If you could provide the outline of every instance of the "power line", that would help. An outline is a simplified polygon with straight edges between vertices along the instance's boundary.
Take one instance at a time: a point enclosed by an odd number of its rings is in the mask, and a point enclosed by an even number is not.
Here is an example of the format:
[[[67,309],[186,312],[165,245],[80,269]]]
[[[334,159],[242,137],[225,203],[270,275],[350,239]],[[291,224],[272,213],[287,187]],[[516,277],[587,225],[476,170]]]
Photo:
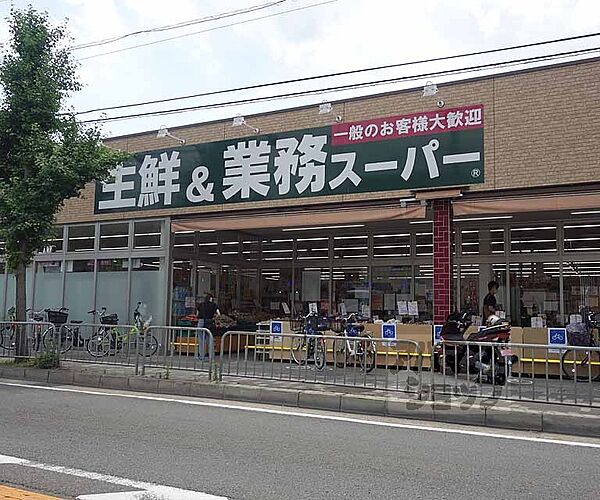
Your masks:
[[[218,30],[225,28],[244,24],[260,20],[278,16],[293,12],[300,11],[315,7],[337,2],[339,0],[327,0],[321,2],[309,5],[274,13],[245,20],[198,31],[144,43],[110,51],[79,58],[78,61],[82,61],[104,56],[153,45],[200,34]]]
[[[97,112],[121,109],[176,101],[217,95],[269,87],[342,76],[402,67],[413,65],[437,62],[469,57],[484,55],[506,51],[514,50],[570,41],[580,40],[592,37],[600,36],[600,32],[531,43],[473,52],[405,62],[333,73],[319,75],[278,81],[246,86],[174,97],[106,107],[91,109],[77,112],[76,115],[80,115]]]
[[[286,2],[289,0],[274,0],[267,3],[256,5],[246,8],[229,11],[201,18],[163,26],[140,30],[113,37],[85,43],[72,47],[72,50],[79,50],[109,44],[123,39],[142,34],[159,32],[172,30],[207,22],[209,22],[249,13],[275,6]]]
[[[403,77],[392,78],[360,83],[335,86],[327,88],[293,92],[269,96],[244,99],[224,102],[147,112],[85,120],[81,123],[101,123],[144,117],[168,115],[207,109],[221,108],[231,106],[285,99],[296,97],[369,87],[414,80],[421,80],[426,78],[468,73],[490,69],[545,61],[582,55],[600,51],[600,46],[579,50],[512,60],[462,68],[425,73]]]

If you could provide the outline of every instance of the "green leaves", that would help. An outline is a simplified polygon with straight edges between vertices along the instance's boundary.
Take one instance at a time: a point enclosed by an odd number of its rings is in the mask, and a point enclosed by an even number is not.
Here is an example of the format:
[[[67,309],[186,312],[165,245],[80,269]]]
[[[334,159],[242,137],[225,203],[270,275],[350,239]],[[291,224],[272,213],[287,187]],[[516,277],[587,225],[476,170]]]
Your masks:
[[[13,10],[9,19],[10,41],[0,66],[0,82],[4,97],[0,104],[0,221],[0,237],[6,241],[6,253],[9,266],[15,270],[19,264],[28,264],[50,235],[55,216],[66,199],[77,196],[87,183],[106,178],[110,169],[126,159],[129,155],[104,147],[99,130],[79,123],[72,115],[62,113],[66,97],[81,88],[76,72],[77,64],[71,57],[69,47],[70,39],[64,26],[52,26],[46,13],[37,12],[31,6],[24,10]]]

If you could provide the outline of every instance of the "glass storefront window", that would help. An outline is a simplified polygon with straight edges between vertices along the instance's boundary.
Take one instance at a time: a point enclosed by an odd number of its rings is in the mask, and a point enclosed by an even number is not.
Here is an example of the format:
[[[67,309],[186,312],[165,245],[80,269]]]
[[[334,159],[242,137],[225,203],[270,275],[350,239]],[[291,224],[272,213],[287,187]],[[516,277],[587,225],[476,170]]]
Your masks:
[[[132,320],[127,311],[128,273],[128,259],[103,259],[98,261],[97,289],[96,302],[97,308],[106,307],[108,314],[117,313],[122,324],[129,324]]]
[[[330,314],[329,293],[329,280],[330,272],[329,268],[324,268],[312,267],[297,270],[295,277],[295,305],[297,312],[308,313],[310,303],[316,303],[320,313],[325,315]]]
[[[373,237],[373,258],[393,258],[401,256],[410,256],[410,233],[406,232],[407,233],[385,234],[375,234]]]
[[[564,252],[586,252],[595,251],[600,252],[600,224],[580,224],[576,225],[564,225]]]
[[[16,279],[14,274],[10,273],[7,276],[6,308],[7,310],[14,306],[16,301]],[[28,308],[32,307],[33,287],[33,270],[31,266],[26,269],[26,286],[27,300],[26,307]]]
[[[419,231],[415,233],[416,251],[416,256],[433,256],[433,232],[425,232]]]
[[[479,230],[472,230],[461,230],[462,250],[462,255],[479,255]]]
[[[417,303],[419,312],[419,321],[433,321],[433,265],[417,265],[415,268],[415,290],[414,299]]]
[[[460,265],[461,282],[459,299],[461,309],[469,309],[479,314],[483,314],[483,301],[488,292],[488,283],[493,280],[498,282],[500,286],[496,294],[497,306],[497,311],[505,311],[506,303],[506,290],[505,286],[506,278],[506,264],[466,264],[464,263]]]
[[[100,224],[100,250],[107,250],[128,249],[129,241],[129,223],[115,223],[113,224]]]
[[[178,252],[177,248],[178,249],[185,249],[193,252],[194,248],[195,234],[193,231],[182,231],[184,232],[173,233],[173,248],[177,250],[174,251]]]
[[[460,264],[460,309],[473,311],[479,314],[480,310],[480,302],[481,304],[479,289],[480,291],[479,274],[479,264]]]
[[[541,227],[512,227],[510,231],[511,237],[511,253],[528,253],[555,252],[557,249],[557,230],[556,226],[545,226]]]
[[[161,245],[161,239],[162,221],[141,221],[139,222],[134,222],[134,248],[138,249],[149,248],[159,248]]]
[[[512,324],[516,326],[531,327],[533,317],[545,318],[548,326],[561,326],[563,322],[559,315],[560,309],[559,282],[559,263],[511,263],[509,267],[510,273],[510,297],[511,301],[510,314]]]
[[[235,260],[239,257],[240,253],[240,242],[238,238],[238,234],[234,232],[229,233],[224,233],[222,242],[221,243],[221,255],[225,257],[228,261]]]
[[[199,259],[210,262],[219,262],[220,248],[215,234],[210,232],[201,232],[197,234],[198,256]],[[194,239],[193,235],[186,235],[186,242],[192,241],[192,247]]]
[[[354,236],[337,236],[333,238],[333,258],[337,259],[360,258],[364,259],[368,258],[368,236],[364,235],[358,235]]]
[[[235,267],[228,265],[222,265],[221,267],[219,283],[219,297],[217,303],[220,308],[220,312],[229,315],[231,315],[238,310],[239,306],[238,299],[238,272]]]
[[[259,308],[259,303],[258,298],[259,294],[258,285],[258,270],[244,268],[239,270],[240,288],[240,300],[238,306],[238,313],[242,313],[246,319]]]
[[[68,246],[67,248],[69,252],[90,251],[94,250],[95,225],[82,225],[80,226],[70,226],[68,229]]]
[[[246,262],[251,262],[258,263],[260,259],[260,240],[253,238],[245,237],[242,241],[242,260]]]
[[[87,313],[94,308],[94,260],[66,260],[65,291],[64,305],[69,308],[69,314],[71,319],[80,320],[91,323],[95,319]]]
[[[163,313],[166,293],[163,264],[163,259],[159,258],[134,258],[132,261],[130,313],[128,317],[133,318],[133,314],[138,302],[142,303],[140,310],[145,321],[152,315],[152,325],[160,325],[164,324],[164,320]]]
[[[504,229],[499,228],[483,229],[465,229],[461,230],[462,247],[461,252],[462,255],[480,255],[503,254],[505,246],[504,235]]]
[[[46,240],[42,249],[40,249],[40,252],[45,254],[58,252],[62,252],[63,248],[63,235],[64,231],[62,226],[55,226],[52,230],[51,236]]]
[[[573,314],[580,314],[580,307],[589,307],[592,311],[596,312],[600,311],[600,262],[597,261],[593,262],[565,262],[563,265],[563,285],[564,289],[566,322],[568,322],[569,316]]]
[[[179,325],[182,318],[189,314],[195,314],[196,297],[194,295],[192,288],[192,262],[189,260],[183,260],[175,259],[173,263],[172,277],[173,281],[172,301],[171,310],[173,325]]]
[[[292,272],[290,268],[267,267],[261,270],[260,282],[262,311],[271,314],[275,317],[283,314],[285,310],[281,303],[286,303],[288,309],[292,310],[294,306],[292,299]]]
[[[368,267],[334,267],[332,271],[332,294],[333,306],[336,307],[337,311],[341,311],[340,304],[344,304],[347,313],[359,313],[365,315],[370,315],[370,293],[368,277]]]
[[[38,311],[46,308],[55,309],[62,307],[62,261],[53,261],[51,262],[39,262],[35,263],[36,272],[35,285],[34,310]],[[71,317],[71,319],[79,319],[77,318]]]
[[[264,240],[262,246],[262,259],[264,262],[281,261],[279,260],[290,261],[293,259],[293,239],[272,239],[270,240]]]
[[[308,260],[329,260],[329,238],[325,237],[313,237],[311,238],[299,238],[296,240],[297,244],[297,261]]]
[[[372,315],[384,320],[394,318],[397,314],[397,301],[408,301],[412,300],[412,266],[406,265],[404,266],[377,266],[372,268],[372,294],[371,303]]]

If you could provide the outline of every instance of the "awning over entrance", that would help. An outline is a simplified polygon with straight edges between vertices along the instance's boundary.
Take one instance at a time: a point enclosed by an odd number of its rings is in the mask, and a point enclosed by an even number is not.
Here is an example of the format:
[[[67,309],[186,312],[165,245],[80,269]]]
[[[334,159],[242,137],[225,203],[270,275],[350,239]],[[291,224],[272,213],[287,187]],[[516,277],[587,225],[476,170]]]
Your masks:
[[[301,212],[287,212],[283,210],[277,213],[238,215],[208,215],[202,218],[173,221],[171,225],[172,231],[227,230],[235,230],[292,227],[334,225],[353,223],[366,223],[380,221],[390,221],[408,219],[425,219],[426,207],[418,205],[413,207],[389,207],[341,208],[325,210],[308,210]]]
[[[579,194],[574,193],[566,195],[549,195],[529,196],[510,198],[502,198],[500,193],[496,199],[476,200],[461,200],[453,202],[454,212],[454,216],[482,214],[484,215],[546,211],[579,210],[594,209],[600,208],[600,194],[587,193]]]

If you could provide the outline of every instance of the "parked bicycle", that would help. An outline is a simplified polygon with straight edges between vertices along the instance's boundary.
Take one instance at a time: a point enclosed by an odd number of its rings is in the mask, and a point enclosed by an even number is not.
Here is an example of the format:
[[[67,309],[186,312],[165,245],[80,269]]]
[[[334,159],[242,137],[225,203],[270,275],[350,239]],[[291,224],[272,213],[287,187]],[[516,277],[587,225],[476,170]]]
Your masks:
[[[312,312],[305,317],[291,321],[291,328],[297,335],[292,337],[291,346],[291,356],[294,362],[299,365],[304,365],[310,360],[314,361],[315,367],[320,370],[324,368],[326,361],[326,349],[325,340],[320,335],[330,327],[323,318],[319,318],[318,313]]]
[[[600,353],[598,350],[572,349],[568,349],[563,352],[561,359],[561,364],[564,375],[570,379],[575,379],[579,381],[600,380]],[[567,332],[568,344],[574,346],[595,348],[600,347],[597,337],[597,330],[600,324],[600,314],[594,313],[587,307],[581,309],[582,323],[567,326]]]
[[[149,331],[150,325],[152,320],[151,316],[145,321],[140,310],[142,303],[138,302],[134,312],[133,325],[128,332],[116,327],[119,323],[119,319],[117,314],[106,315],[106,308],[102,308],[99,315],[99,320],[102,325],[94,335],[87,341],[87,350],[90,355],[94,357],[103,357],[109,355],[115,355],[127,348],[127,352],[129,352],[137,350],[137,354],[149,357],[155,354],[159,346],[158,340]]]
[[[65,354],[73,348],[75,336],[74,330],[66,324],[68,319],[68,314],[69,308],[62,307],[57,310],[47,309],[43,310],[46,313],[48,322],[53,324],[55,328],[49,327],[42,333],[42,343],[45,351],[55,351],[59,350],[61,354]]]
[[[356,315],[352,314],[347,318],[336,320],[331,323],[331,329],[337,334],[345,338],[334,340],[334,358],[337,367],[343,368],[350,365],[360,366],[362,371],[369,373],[375,368],[376,364],[377,351],[375,342],[370,335],[363,333],[365,326]]]
[[[8,325],[3,325],[0,329],[0,348],[11,351],[15,350],[16,344],[16,335],[18,324],[16,320],[16,308],[13,306],[7,310],[7,319]],[[28,336],[28,343],[36,353],[42,345],[42,326],[40,326],[27,327],[26,332]],[[31,308],[27,308],[25,312],[29,315],[27,322],[39,323],[45,321],[44,311],[36,312],[31,312]]]

